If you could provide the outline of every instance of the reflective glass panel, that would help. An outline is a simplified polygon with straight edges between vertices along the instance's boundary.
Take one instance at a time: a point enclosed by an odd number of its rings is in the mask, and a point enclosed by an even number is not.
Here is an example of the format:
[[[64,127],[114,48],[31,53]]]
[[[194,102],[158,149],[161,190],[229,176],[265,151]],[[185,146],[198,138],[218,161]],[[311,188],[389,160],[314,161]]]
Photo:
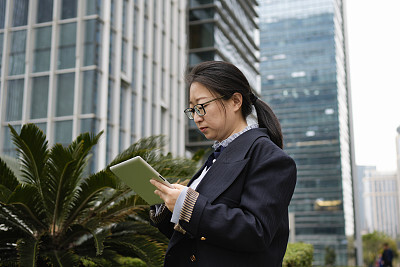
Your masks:
[[[48,98],[49,80],[49,76],[43,76],[39,77],[36,77],[32,78],[32,82],[31,103],[31,107],[30,118],[33,119],[42,118],[46,118],[47,116]]]
[[[37,20],[36,18],[37,23],[41,23],[51,21],[53,16],[53,0],[38,0],[37,11]]]
[[[100,32],[100,23],[97,23],[97,20],[88,20],[84,22],[85,24],[85,36],[84,51],[85,49],[84,56],[84,66],[93,65],[99,64],[98,63],[99,50]]]
[[[14,75],[23,74],[25,71],[25,56],[26,36],[26,30],[11,32],[11,43],[9,61],[9,75]]]
[[[37,28],[35,30],[35,42],[34,59],[33,72],[49,71],[50,67],[50,63],[51,41],[52,29],[50,25],[49,27],[45,27]]]
[[[12,23],[13,27],[22,26],[27,25],[28,12],[29,4],[29,0],[13,0],[13,21]]]
[[[64,116],[71,115],[73,114],[74,94],[74,82],[75,74],[73,73],[67,73],[65,74],[59,74],[57,78],[57,84],[56,91],[57,89],[56,104],[56,116]]]
[[[86,15],[100,14],[100,1],[98,0],[87,0],[86,3]]]
[[[5,18],[6,4],[6,0],[0,0],[0,29],[3,29],[5,25]]]
[[[97,93],[97,85],[98,87],[97,78],[97,72],[94,70],[89,70],[91,71],[87,71],[83,72],[82,96],[82,111],[81,109],[82,114],[96,113]]]
[[[77,0],[62,0],[61,13],[61,18],[64,19],[72,18],[76,17],[77,13]]]
[[[72,68],[75,67],[75,60],[76,38],[76,23],[69,23],[60,25],[59,43],[58,56],[58,69]]]
[[[8,84],[7,91],[6,114],[6,121],[14,121],[21,120],[22,118],[22,113],[24,86],[24,79],[19,79],[17,80],[9,80],[7,84]]]
[[[4,37],[3,33],[0,33],[0,72],[1,74],[2,64],[2,60],[3,44],[3,37]]]
[[[214,24],[212,23],[207,23],[203,24],[191,25],[189,27],[190,34],[191,32],[191,37],[189,41],[189,45],[190,49],[195,48],[212,47],[214,43]]]
[[[72,120],[67,120],[69,121],[56,121],[54,124],[55,129],[54,136],[54,141],[55,143],[59,143],[64,145],[68,145],[71,143],[72,139]]]
[[[12,140],[11,134],[10,130],[8,126],[3,126],[1,130],[2,131],[1,136],[4,136],[4,139],[0,141],[4,142],[3,143],[3,152],[4,154],[12,157],[16,157],[17,155],[16,148]],[[21,127],[20,125],[12,125],[12,127],[16,130],[18,134],[20,133]]]

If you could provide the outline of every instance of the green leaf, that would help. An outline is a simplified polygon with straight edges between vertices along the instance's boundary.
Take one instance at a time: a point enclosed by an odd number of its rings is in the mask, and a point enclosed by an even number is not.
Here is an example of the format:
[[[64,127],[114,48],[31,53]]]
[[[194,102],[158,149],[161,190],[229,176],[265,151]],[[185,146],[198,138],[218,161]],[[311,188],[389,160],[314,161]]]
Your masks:
[[[93,202],[100,193],[109,188],[116,188],[116,182],[115,178],[108,175],[105,171],[101,171],[91,176],[85,181],[80,185],[80,189],[77,193],[77,198],[75,199],[71,209],[73,212],[69,216],[65,225],[64,224],[64,229],[67,229],[70,224],[74,223],[74,221],[78,216],[82,217],[89,209],[94,208],[94,204]]]
[[[10,195],[19,184],[19,182],[13,172],[1,158],[0,159],[0,201],[5,202],[7,201]]]
[[[46,256],[49,257],[53,266],[67,267],[72,266],[78,266],[79,262],[79,258],[72,250],[64,251],[53,250],[48,253],[46,253]]]
[[[46,228],[45,223],[41,218],[43,218],[44,208],[41,201],[37,187],[29,184],[19,184],[10,196],[8,200],[8,205],[7,209],[11,209],[12,206],[16,212],[15,215],[19,215],[20,220],[25,221],[26,219],[26,224],[30,226],[34,229],[42,229]]]
[[[26,181],[32,184],[36,184],[40,186],[40,177],[42,173],[48,154],[46,137],[42,131],[34,124],[27,124],[23,126],[19,135],[11,125],[9,125],[10,130],[12,135],[13,141],[21,155],[23,177],[27,180]]]
[[[22,238],[24,239],[20,239],[17,243],[17,249],[19,254],[20,260],[19,259],[20,265],[21,267],[36,266],[36,260],[38,256],[39,250],[38,252],[39,244],[38,240],[27,238]]]

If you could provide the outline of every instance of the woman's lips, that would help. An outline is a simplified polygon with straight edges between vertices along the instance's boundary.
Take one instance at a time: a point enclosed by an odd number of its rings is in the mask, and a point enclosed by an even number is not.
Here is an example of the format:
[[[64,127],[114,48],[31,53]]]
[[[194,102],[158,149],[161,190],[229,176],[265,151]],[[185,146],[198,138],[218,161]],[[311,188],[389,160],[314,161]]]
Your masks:
[[[199,128],[201,132],[204,132],[209,128],[205,127],[201,127]]]

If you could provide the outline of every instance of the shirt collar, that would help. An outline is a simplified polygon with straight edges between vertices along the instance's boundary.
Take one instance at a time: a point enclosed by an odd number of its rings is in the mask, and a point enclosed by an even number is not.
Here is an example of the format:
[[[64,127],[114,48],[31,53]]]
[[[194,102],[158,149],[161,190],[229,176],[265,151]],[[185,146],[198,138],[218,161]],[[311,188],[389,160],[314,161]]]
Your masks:
[[[216,141],[214,143],[212,147],[213,147],[215,151],[217,148],[221,146],[226,147],[233,141],[242,134],[252,129],[259,128],[259,127],[258,123],[253,124],[249,125],[241,131],[232,135],[226,139],[220,142]]]

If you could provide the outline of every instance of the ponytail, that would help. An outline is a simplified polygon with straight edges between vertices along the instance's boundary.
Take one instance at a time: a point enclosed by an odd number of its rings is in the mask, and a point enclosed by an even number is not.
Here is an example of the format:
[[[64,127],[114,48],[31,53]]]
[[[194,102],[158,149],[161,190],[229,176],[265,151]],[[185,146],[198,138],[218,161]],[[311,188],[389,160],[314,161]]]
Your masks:
[[[253,99],[252,100],[253,104],[257,113],[259,127],[264,128],[266,128],[270,138],[276,145],[282,149],[283,149],[283,137],[280,123],[278,119],[270,107],[266,103],[261,100],[257,98]]]

